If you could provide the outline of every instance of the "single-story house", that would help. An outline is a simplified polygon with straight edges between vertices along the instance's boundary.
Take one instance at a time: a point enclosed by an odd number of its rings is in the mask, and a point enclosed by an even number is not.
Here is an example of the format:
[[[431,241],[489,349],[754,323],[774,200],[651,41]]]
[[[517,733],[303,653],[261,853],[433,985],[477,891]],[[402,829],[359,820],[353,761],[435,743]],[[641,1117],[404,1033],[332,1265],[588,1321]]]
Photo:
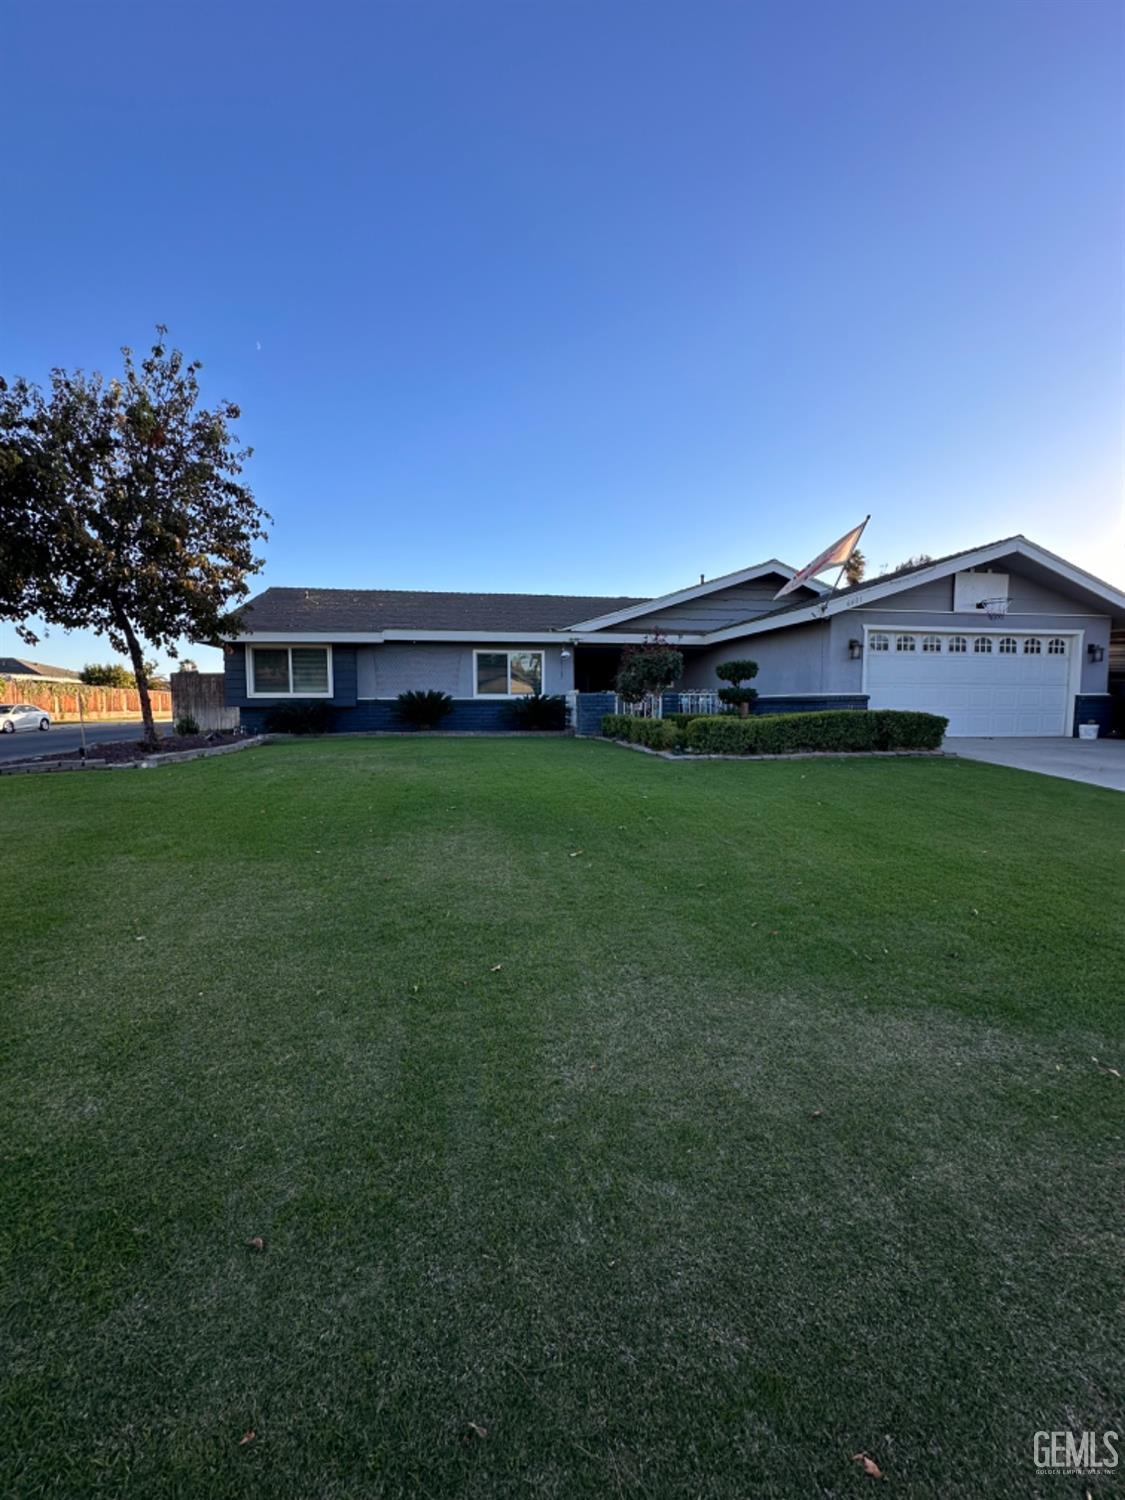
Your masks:
[[[0,656],[0,678],[21,679],[31,682],[72,682],[80,680],[80,674],[72,670],[32,661],[27,659],[4,656]]]
[[[251,730],[261,727],[272,707],[298,700],[328,702],[336,729],[395,729],[394,702],[403,690],[441,689],[456,701],[449,729],[504,728],[512,699],[534,692],[587,695],[589,712],[574,715],[580,731],[604,713],[624,646],[661,636],[684,654],[683,703],[694,708],[720,685],[715,668],[732,657],[750,657],[759,663],[760,710],[856,707],[919,709],[947,715],[952,735],[1065,735],[1092,718],[1108,729],[1112,713],[1108,676],[1111,632],[1125,630],[1125,593],[1019,535],[940,558],[928,559],[838,590],[810,580],[779,600],[775,596],[796,570],[774,559],[655,598],[296,588],[270,588],[248,601],[240,634],[225,644],[225,698]]]

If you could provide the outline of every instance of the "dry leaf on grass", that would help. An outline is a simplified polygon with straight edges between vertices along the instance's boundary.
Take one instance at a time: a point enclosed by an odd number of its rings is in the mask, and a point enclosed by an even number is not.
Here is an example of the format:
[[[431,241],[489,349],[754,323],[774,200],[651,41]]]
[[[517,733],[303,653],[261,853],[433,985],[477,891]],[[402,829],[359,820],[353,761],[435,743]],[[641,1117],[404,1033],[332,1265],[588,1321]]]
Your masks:
[[[860,1463],[866,1475],[879,1479],[884,1477],[880,1468],[866,1453],[860,1452],[853,1455],[853,1462]]]
[[[823,1117],[824,1112],[823,1108],[817,1108],[811,1112],[810,1119],[817,1119]]]
[[[264,1251],[264,1239],[260,1236],[251,1237],[247,1242],[247,1246],[258,1253]]]
[[[470,1420],[467,1424],[468,1428],[480,1438],[483,1439],[487,1438],[488,1433],[487,1428]]]
[[[492,966],[490,972],[498,972],[502,970],[503,966],[502,964],[497,964]]]
[[[245,1445],[255,1440],[257,1434],[252,1430],[245,1433],[240,1440],[239,1445]]]

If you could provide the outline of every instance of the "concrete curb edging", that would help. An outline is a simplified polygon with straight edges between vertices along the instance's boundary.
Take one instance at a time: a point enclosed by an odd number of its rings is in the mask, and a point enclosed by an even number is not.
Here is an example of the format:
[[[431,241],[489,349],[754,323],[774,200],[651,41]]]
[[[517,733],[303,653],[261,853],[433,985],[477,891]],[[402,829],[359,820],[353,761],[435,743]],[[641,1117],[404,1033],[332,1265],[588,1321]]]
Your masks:
[[[957,758],[949,752],[942,750],[852,751],[816,751],[753,755],[738,755],[715,753],[680,754],[670,751],[661,751],[628,741],[613,739],[604,742],[618,747],[639,752],[676,763],[689,763],[709,761],[748,762],[762,762],[798,760],[920,758]]]
[[[78,760],[30,760],[0,765],[0,775],[35,774],[95,770],[132,770],[157,768],[164,764],[183,762],[238,752],[269,742],[269,735],[250,737],[231,744],[198,748],[186,751],[156,754],[125,762],[110,762],[98,759]]]

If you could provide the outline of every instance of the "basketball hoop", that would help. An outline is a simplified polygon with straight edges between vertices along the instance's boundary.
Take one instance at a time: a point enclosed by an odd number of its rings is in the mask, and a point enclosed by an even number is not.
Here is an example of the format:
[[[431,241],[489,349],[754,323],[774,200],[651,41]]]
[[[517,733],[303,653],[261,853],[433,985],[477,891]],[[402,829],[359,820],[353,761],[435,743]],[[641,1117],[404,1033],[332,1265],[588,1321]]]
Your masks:
[[[984,599],[978,603],[977,608],[983,609],[990,620],[999,620],[1006,617],[1008,605],[1007,598],[998,598]]]

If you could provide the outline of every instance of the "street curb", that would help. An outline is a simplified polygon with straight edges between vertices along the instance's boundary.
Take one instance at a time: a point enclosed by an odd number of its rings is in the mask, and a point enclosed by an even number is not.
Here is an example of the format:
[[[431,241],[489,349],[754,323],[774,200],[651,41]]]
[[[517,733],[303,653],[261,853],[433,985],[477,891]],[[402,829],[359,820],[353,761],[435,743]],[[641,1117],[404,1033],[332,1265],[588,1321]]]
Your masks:
[[[0,764],[0,775],[33,774],[94,770],[125,770],[154,769],[166,764],[183,762],[238,752],[269,742],[270,736],[262,735],[225,745],[199,748],[186,751],[152,755],[125,762],[110,762],[103,760],[29,761]]]

